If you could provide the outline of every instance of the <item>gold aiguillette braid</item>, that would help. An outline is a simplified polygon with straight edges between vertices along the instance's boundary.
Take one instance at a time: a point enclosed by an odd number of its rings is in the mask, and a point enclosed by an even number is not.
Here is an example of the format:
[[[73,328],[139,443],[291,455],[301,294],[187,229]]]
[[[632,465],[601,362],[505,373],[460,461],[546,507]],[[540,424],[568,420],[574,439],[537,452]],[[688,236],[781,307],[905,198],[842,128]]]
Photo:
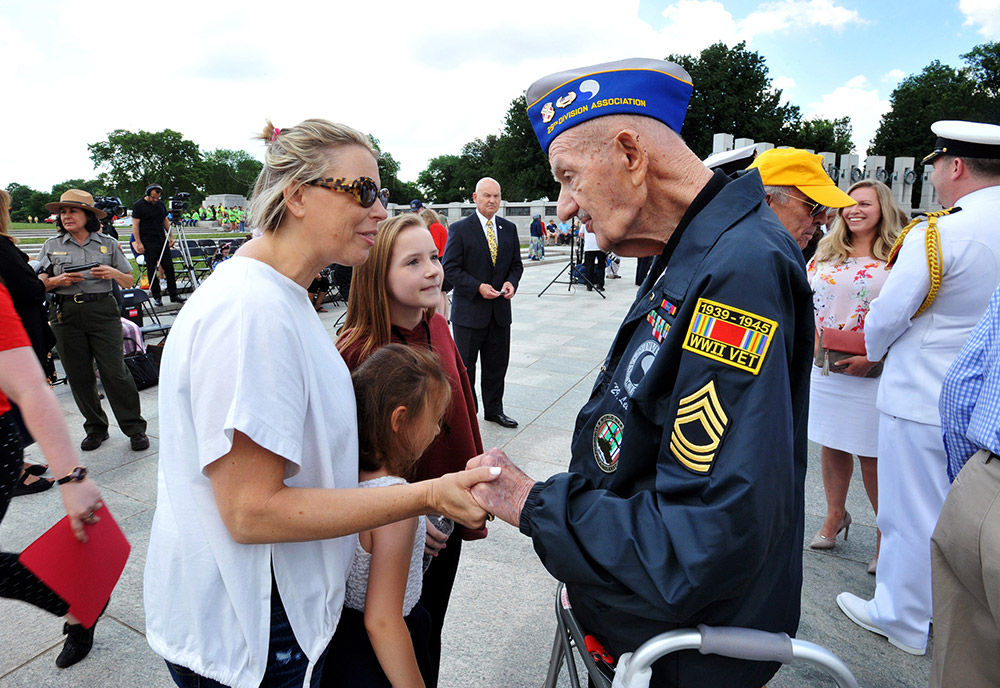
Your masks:
[[[911,229],[926,219],[927,225],[925,232],[925,244],[926,256],[930,281],[930,287],[926,297],[912,317],[916,317],[926,310],[933,302],[940,288],[943,268],[939,230],[937,228],[937,218],[959,211],[961,208],[954,207],[937,211],[929,212],[915,218],[902,229],[893,246],[887,264],[888,269],[894,264],[906,236]]]

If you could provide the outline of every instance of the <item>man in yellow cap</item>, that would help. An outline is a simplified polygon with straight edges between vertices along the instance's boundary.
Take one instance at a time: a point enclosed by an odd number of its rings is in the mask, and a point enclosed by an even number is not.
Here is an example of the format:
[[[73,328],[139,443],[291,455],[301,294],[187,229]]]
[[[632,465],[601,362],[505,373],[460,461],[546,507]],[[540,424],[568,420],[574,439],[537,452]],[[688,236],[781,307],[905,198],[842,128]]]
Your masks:
[[[766,201],[803,251],[813,237],[828,220],[829,210],[850,206],[856,203],[851,197],[837,187],[824,169],[822,156],[800,149],[770,149],[759,155],[747,169],[758,169],[766,192]]]

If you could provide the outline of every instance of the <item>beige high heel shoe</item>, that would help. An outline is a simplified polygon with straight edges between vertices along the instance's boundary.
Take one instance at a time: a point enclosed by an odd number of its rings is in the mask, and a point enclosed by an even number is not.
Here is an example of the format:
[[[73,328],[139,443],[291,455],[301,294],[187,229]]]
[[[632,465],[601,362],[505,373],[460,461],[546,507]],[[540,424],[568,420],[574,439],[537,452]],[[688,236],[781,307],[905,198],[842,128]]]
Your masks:
[[[837,535],[842,531],[844,532],[844,540],[847,540],[850,526],[853,521],[849,512],[845,511],[845,515],[833,537],[824,536],[821,531],[816,534],[810,543],[809,547],[813,549],[831,549],[835,548]]]

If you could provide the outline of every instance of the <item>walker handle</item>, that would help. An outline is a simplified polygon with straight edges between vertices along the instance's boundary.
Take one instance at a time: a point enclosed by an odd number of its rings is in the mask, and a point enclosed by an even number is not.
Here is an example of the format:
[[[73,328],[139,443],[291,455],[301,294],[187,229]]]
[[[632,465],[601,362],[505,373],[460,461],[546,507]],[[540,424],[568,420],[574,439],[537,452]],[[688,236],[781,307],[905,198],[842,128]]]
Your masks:
[[[746,660],[778,662],[789,665],[793,660],[793,650],[791,638],[786,633],[772,633],[754,629],[727,627],[710,627],[703,624],[697,627],[701,635],[701,645],[698,651],[702,654],[712,654]]]

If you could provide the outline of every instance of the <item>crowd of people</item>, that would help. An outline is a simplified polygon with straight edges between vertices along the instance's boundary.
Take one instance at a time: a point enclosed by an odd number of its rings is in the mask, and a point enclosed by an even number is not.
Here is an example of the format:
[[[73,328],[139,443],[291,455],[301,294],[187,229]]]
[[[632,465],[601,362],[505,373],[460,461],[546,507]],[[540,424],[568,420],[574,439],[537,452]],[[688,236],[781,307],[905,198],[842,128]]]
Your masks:
[[[484,450],[478,419],[477,366],[484,420],[515,429],[503,405],[515,297],[523,271],[516,225],[499,216],[501,183],[486,176],[475,185],[475,212],[450,226],[419,200],[390,220],[371,139],[351,127],[315,118],[259,134],[266,150],[248,214],[261,234],[235,251],[221,248],[210,277],[188,298],[167,339],[160,368],[157,504],[145,563],[146,638],[178,686],[435,686],[441,668],[441,636],[464,542],[487,537],[486,521],[497,517],[530,538],[544,568],[564,584],[578,622],[615,658],[663,631],[706,624],[796,634],[801,612],[807,439],[819,444],[827,513],[809,548],[832,550],[853,524],[845,505],[856,457],[881,536],[867,569],[876,576],[872,600],[843,592],[835,600],[848,619],[909,654],[924,654],[933,617],[936,637],[931,686],[988,685],[1000,674],[996,588],[1000,431],[995,367],[1000,310],[1000,126],[939,121],[931,182],[946,209],[909,221],[884,183],[866,179],[843,191],[828,177],[820,156],[798,149],[768,149],[737,175],[706,168],[679,136],[693,85],[679,64],[633,59],[563,71],[538,80],[527,89],[528,116],[559,185],[559,227],[532,218],[529,259],[542,259],[548,233],[572,237],[579,217],[589,288],[602,290],[609,256],[649,257],[636,295],[574,426],[568,470],[535,482],[500,450]],[[100,517],[101,495],[80,464],[42,369],[54,343],[84,421],[84,452],[110,439],[94,378],[95,364],[120,428],[136,452],[150,447],[135,387],[124,364],[111,282],[129,287],[132,275],[117,243],[97,232],[102,214],[85,191],[69,190],[48,209],[59,214],[58,235],[44,244],[37,278],[0,223],[0,519],[15,490],[39,490],[53,471],[78,540]],[[651,686],[762,686],[780,665],[713,654],[674,653],[653,663]],[[67,603],[7,553],[0,555],[0,592],[64,617]],[[132,212],[138,253],[161,253],[170,227],[155,184]],[[318,317],[332,264],[352,270],[345,322],[334,342]],[[95,630],[68,616],[59,667],[77,662],[89,653]],[[598,75],[604,106],[558,116]],[[50,466],[22,466],[23,446],[36,439]],[[229,351],[230,375],[216,375],[217,351]],[[40,305],[45,291],[54,296],[47,322]],[[160,264],[146,259],[151,284]]]

